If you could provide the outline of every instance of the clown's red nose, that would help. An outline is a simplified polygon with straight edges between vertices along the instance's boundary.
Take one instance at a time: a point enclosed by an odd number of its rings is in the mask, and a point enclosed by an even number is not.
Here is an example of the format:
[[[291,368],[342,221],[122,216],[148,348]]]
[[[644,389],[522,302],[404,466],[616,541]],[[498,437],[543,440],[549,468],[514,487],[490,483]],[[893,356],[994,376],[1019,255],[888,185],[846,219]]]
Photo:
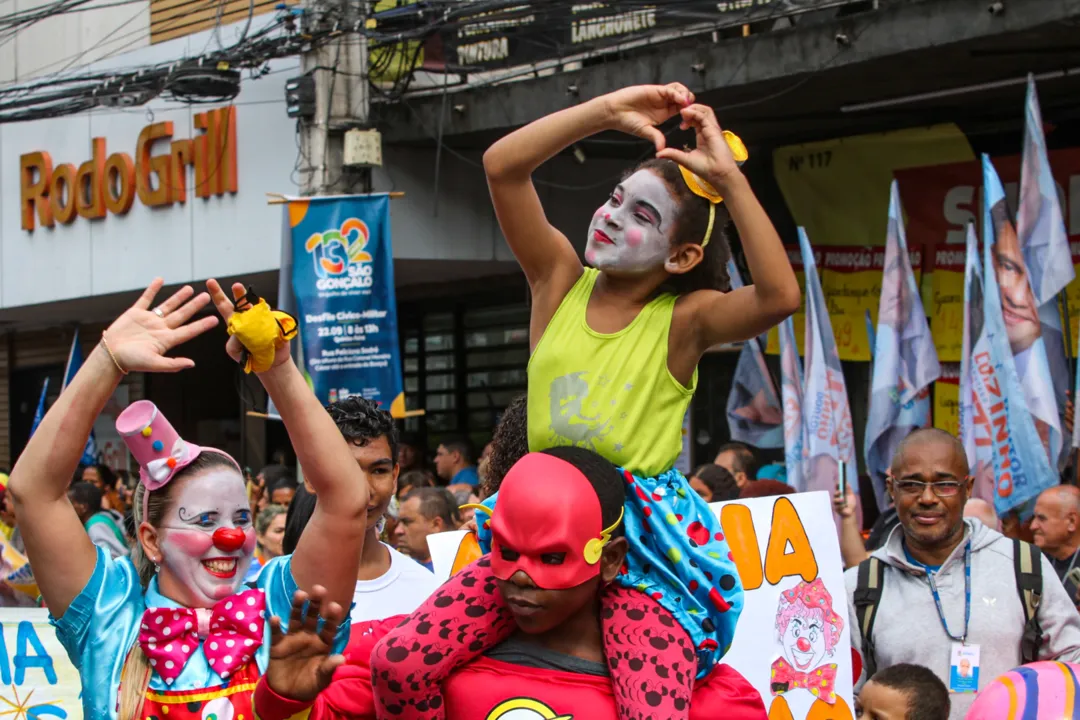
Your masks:
[[[810,644],[806,639],[807,638],[800,637],[797,642],[797,647],[799,651],[804,652],[810,652],[812,648]],[[215,533],[215,543],[216,541],[216,537],[217,533]],[[217,532],[221,532],[220,530]]]
[[[246,538],[244,531],[238,528],[220,528],[214,532],[212,537],[215,548],[225,552],[232,552],[238,550],[243,547]]]

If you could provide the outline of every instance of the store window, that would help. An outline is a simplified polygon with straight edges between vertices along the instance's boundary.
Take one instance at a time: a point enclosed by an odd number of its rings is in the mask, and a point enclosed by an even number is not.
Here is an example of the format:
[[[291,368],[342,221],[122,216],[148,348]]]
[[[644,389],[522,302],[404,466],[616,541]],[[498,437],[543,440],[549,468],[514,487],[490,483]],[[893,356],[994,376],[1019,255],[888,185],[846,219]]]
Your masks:
[[[428,448],[434,448],[443,438],[454,435],[467,435],[479,449],[488,442],[503,409],[518,395],[525,392],[527,381],[526,371],[529,355],[529,309],[524,303],[481,307],[460,307],[450,311],[431,312],[402,319],[403,371],[407,408],[424,408],[426,416],[406,419],[405,431],[419,435]]]

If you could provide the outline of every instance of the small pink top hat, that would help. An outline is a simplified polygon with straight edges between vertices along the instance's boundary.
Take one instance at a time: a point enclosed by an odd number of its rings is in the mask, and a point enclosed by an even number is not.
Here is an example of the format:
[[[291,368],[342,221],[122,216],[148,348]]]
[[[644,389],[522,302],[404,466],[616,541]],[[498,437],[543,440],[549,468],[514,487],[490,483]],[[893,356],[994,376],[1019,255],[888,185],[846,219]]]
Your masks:
[[[150,400],[139,400],[130,405],[116,418],[116,428],[139,465],[141,480],[149,491],[156,490],[170,481],[176,472],[191,464],[205,449],[183,440],[168,420]]]

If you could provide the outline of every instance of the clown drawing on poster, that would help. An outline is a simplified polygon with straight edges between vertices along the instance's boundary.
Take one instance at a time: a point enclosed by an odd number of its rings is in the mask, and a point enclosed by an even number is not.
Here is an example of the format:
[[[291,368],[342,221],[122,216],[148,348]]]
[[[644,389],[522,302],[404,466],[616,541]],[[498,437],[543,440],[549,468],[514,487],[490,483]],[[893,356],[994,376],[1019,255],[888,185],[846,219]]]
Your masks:
[[[781,648],[781,656],[772,663],[770,675],[771,692],[774,696],[799,691],[809,692],[819,701],[833,706],[836,702],[835,686],[838,666],[832,660],[840,640],[844,622],[832,608],[832,597],[821,579],[817,578],[811,582],[801,581],[793,587],[781,593],[777,611],[775,628]]]

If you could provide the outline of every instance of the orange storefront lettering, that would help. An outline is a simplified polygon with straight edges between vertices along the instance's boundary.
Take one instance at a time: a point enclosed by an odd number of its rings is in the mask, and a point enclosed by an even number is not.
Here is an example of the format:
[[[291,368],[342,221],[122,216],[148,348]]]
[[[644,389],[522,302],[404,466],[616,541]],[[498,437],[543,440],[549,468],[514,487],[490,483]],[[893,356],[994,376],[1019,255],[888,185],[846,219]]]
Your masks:
[[[187,167],[194,167],[195,196],[205,198],[238,192],[236,125],[236,107],[227,107],[196,114],[193,122],[198,133],[195,138],[171,140],[167,152],[154,154],[155,145],[170,140],[174,132],[173,122],[157,122],[144,127],[136,141],[134,158],[125,151],[107,155],[105,138],[92,138],[91,159],[78,166],[66,163],[55,166],[48,152],[38,150],[20,156],[20,192],[22,229],[32,232],[38,224],[51,228],[57,223],[70,225],[76,218],[101,219],[108,213],[123,215],[129,211],[136,198],[146,207],[164,207],[187,201]]]

